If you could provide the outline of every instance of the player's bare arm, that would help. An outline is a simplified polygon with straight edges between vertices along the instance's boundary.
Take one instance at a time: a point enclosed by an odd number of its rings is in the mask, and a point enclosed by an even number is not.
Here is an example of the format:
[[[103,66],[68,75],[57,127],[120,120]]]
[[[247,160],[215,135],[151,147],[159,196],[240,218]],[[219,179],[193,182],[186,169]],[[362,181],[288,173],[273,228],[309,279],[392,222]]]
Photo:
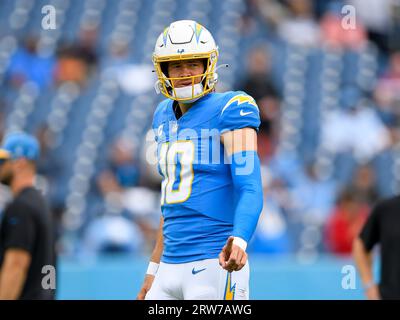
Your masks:
[[[257,136],[256,131],[252,128],[245,128],[226,132],[221,135],[221,141],[224,145],[225,153],[229,156],[235,153],[243,151],[257,151]]]
[[[10,249],[6,251],[5,256],[4,262],[0,274],[0,300],[16,300],[20,295],[24,286],[27,274],[31,260],[31,256],[27,251],[19,249]]]
[[[372,252],[368,252],[365,247],[361,239],[360,238],[356,238],[353,244],[353,257],[358,268],[363,285],[365,289],[365,294],[369,300],[379,300],[380,298],[378,287],[374,281],[373,276],[372,266],[373,256]]]
[[[245,151],[253,151],[257,152],[257,138],[256,131],[251,128],[245,128],[226,132],[221,135],[221,141],[224,145],[224,148],[227,155],[229,157],[238,152]],[[246,241],[240,238],[236,238],[232,236],[228,239],[219,256],[219,262],[222,267],[229,272],[241,270],[247,261],[246,245],[247,246]]]
[[[160,262],[163,250],[163,217],[160,218],[160,223],[157,235],[156,243],[150,259],[150,265],[155,266],[159,264]],[[137,297],[138,300],[144,300],[148,291],[149,291],[151,287],[154,280],[155,275],[149,273],[149,269],[147,273],[146,273],[144,281],[140,291]]]

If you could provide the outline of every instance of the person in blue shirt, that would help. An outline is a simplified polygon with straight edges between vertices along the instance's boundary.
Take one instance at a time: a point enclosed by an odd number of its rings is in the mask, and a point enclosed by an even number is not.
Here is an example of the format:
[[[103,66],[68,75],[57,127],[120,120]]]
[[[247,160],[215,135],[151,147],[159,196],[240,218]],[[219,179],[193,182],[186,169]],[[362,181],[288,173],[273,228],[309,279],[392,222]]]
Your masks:
[[[263,198],[259,159],[257,153],[257,133],[260,122],[259,110],[253,98],[242,91],[219,93],[214,92],[218,77],[216,71],[218,49],[210,32],[195,21],[181,20],[173,23],[160,35],[156,43],[153,59],[158,78],[155,89],[168,98],[156,107],[152,124],[157,144],[158,168],[163,179],[161,186],[161,204],[162,214],[157,240],[138,299],[159,300],[188,299],[249,299],[249,264],[247,260],[246,247],[254,232],[263,204]]]

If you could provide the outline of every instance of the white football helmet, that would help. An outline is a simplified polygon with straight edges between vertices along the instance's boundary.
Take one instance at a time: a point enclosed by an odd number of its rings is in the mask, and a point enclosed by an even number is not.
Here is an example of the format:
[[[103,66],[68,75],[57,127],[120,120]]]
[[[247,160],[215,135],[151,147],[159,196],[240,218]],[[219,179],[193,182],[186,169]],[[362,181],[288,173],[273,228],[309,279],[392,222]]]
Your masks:
[[[194,21],[190,20],[180,20],[170,24],[158,38],[155,47],[153,55],[153,61],[158,78],[155,87],[157,93],[161,93],[168,98],[178,101],[189,103],[193,102],[208,93],[214,88],[218,78],[216,71],[216,67],[218,56],[218,48],[210,32],[201,25]],[[201,83],[195,85],[194,80],[200,75],[178,78],[181,79],[191,79],[193,85],[181,88],[174,88],[172,80],[179,79],[168,77],[166,64],[171,61],[188,60],[191,59],[206,59],[205,65],[206,67],[202,77]]]

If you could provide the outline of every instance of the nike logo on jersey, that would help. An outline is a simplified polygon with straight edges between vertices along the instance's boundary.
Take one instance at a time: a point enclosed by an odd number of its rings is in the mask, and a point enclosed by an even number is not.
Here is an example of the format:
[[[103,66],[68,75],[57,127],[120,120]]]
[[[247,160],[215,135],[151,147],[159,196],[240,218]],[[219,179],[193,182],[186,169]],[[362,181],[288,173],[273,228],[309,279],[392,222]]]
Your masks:
[[[240,111],[240,115],[243,116],[253,113],[252,111],[248,112],[244,112],[244,111],[242,108]]]
[[[192,269],[192,274],[194,275],[199,273],[205,270],[207,269],[205,268],[199,270],[195,270],[195,268]]]

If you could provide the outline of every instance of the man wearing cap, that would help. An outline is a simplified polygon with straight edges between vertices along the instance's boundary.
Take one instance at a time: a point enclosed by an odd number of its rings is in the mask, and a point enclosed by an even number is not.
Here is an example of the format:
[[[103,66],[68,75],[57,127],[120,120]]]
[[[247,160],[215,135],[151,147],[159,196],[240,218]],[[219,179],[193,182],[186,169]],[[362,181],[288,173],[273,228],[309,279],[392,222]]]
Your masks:
[[[49,270],[49,266],[54,266],[55,261],[52,218],[46,203],[40,192],[34,188],[36,169],[35,162],[39,155],[39,144],[34,137],[24,133],[15,133],[7,135],[0,149],[0,182],[9,186],[14,199],[7,205],[2,215],[0,230],[0,299],[26,299],[30,300],[54,298],[54,287],[47,285],[49,281],[42,281],[47,273],[42,270]]]

